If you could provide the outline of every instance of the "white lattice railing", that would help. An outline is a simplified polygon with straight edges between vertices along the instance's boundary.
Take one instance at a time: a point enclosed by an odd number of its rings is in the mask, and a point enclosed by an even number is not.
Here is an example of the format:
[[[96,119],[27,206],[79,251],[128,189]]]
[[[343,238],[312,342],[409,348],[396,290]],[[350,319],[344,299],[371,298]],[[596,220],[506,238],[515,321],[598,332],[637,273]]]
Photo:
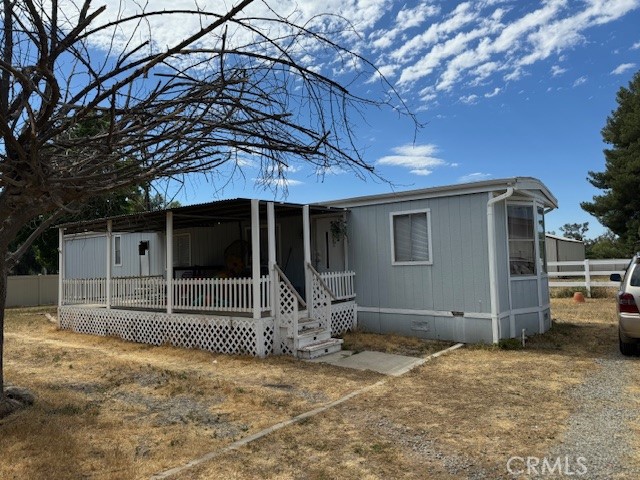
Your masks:
[[[277,302],[275,320],[275,329],[286,328],[286,333],[287,339],[281,339],[281,344],[275,348],[285,354],[295,355],[298,348],[298,335],[299,305],[306,307],[305,303],[286,276],[279,267],[275,264],[276,276],[277,280],[276,287],[276,296]]]
[[[252,312],[253,304],[252,278],[231,278],[227,279],[210,278],[206,279],[173,279],[173,308],[179,310],[198,311]],[[154,310],[167,308],[167,281],[162,277],[128,277],[112,278],[110,301],[112,307],[130,307]],[[98,279],[66,279],[63,283],[63,305],[83,304],[106,303],[106,278]],[[261,276],[260,281],[260,311],[267,311],[271,309],[270,281],[268,276]]]
[[[319,274],[331,292],[336,300],[345,300],[355,298],[355,291],[354,284],[355,272],[351,271],[342,271],[340,272],[325,272]]]
[[[63,303],[67,305],[80,304],[98,304],[105,303],[106,299],[106,278],[94,278],[92,279],[65,279],[63,282]]]
[[[330,288],[321,276],[309,262],[306,267],[310,270],[312,279],[312,304],[310,307],[311,318],[319,321],[321,328],[330,330],[331,326],[331,300],[336,298]]]

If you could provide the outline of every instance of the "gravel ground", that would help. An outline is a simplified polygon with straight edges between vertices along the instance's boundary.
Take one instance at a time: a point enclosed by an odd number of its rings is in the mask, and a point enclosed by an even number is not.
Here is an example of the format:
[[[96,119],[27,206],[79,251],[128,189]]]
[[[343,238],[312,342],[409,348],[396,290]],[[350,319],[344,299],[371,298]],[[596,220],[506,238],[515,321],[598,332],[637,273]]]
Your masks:
[[[572,390],[570,394],[578,406],[577,410],[570,416],[562,442],[554,447],[546,458],[554,463],[560,457],[563,471],[561,475],[544,475],[545,478],[565,478],[573,473],[572,477],[594,479],[639,478],[640,474],[627,465],[625,456],[632,452],[631,440],[633,433],[630,427],[631,423],[638,420],[638,415],[636,400],[627,389],[631,381],[630,374],[631,368],[637,368],[638,360],[634,358],[627,358],[618,353],[613,353],[595,361],[602,367],[583,383]]]

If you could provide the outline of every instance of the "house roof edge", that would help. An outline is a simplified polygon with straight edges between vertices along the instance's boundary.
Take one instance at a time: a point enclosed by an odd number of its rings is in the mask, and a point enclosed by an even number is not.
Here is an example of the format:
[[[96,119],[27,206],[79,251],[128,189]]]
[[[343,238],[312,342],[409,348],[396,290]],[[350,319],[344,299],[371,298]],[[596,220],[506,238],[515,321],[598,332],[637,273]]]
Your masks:
[[[346,208],[378,204],[391,203],[420,199],[452,196],[477,193],[481,193],[502,190],[512,187],[517,190],[536,190],[540,191],[548,207],[557,208],[558,204],[557,199],[539,179],[532,177],[511,177],[467,183],[440,186],[411,190],[355,197],[316,203],[318,205]]]

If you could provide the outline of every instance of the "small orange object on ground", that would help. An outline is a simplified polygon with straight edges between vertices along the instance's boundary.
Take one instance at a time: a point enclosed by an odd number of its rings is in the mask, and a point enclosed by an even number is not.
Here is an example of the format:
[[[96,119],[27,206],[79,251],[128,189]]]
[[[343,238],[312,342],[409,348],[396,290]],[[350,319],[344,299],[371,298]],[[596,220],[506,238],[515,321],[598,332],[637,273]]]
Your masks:
[[[573,299],[574,303],[584,303],[585,301],[584,295],[580,292],[575,292],[573,296]]]

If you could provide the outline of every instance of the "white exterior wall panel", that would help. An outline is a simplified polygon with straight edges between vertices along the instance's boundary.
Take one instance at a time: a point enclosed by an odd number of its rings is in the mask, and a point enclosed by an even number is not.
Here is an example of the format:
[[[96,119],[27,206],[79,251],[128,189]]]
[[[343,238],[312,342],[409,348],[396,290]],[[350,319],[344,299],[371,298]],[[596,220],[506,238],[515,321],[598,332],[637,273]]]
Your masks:
[[[511,296],[512,300],[512,309],[516,310],[520,309],[537,307],[539,303],[538,299],[537,278],[533,277],[533,278],[522,279],[516,280],[512,280],[511,285],[512,292]]]
[[[65,238],[65,278],[71,279],[76,278],[106,278],[106,239],[105,234],[72,235]],[[141,266],[138,246],[141,241],[149,241],[149,274],[152,276],[164,274],[164,236],[156,233],[120,233],[116,232],[112,235],[121,237],[121,265],[112,265],[112,277],[122,277],[141,276]]]
[[[496,225],[496,255],[498,279],[499,308],[498,311],[499,314],[510,310],[509,285],[509,263],[508,240],[506,212],[506,206],[505,202],[498,202],[494,207],[495,215],[494,217]]]
[[[356,292],[359,305],[368,308],[382,308],[387,313],[359,312],[359,320],[364,327],[373,331],[402,333],[429,338],[457,339],[464,338],[468,341],[491,341],[491,327],[487,316],[490,312],[490,305],[486,206],[487,198],[486,193],[356,207],[352,207],[348,218],[350,267],[357,271]],[[392,265],[390,213],[429,208],[431,215],[432,251],[433,265]],[[483,314],[486,318],[471,318],[463,316],[441,316],[436,312],[453,312],[467,314]],[[419,315],[410,315],[411,309],[424,311]],[[389,313],[389,309],[403,310],[402,313]],[[434,315],[424,314],[425,311],[433,311]]]

